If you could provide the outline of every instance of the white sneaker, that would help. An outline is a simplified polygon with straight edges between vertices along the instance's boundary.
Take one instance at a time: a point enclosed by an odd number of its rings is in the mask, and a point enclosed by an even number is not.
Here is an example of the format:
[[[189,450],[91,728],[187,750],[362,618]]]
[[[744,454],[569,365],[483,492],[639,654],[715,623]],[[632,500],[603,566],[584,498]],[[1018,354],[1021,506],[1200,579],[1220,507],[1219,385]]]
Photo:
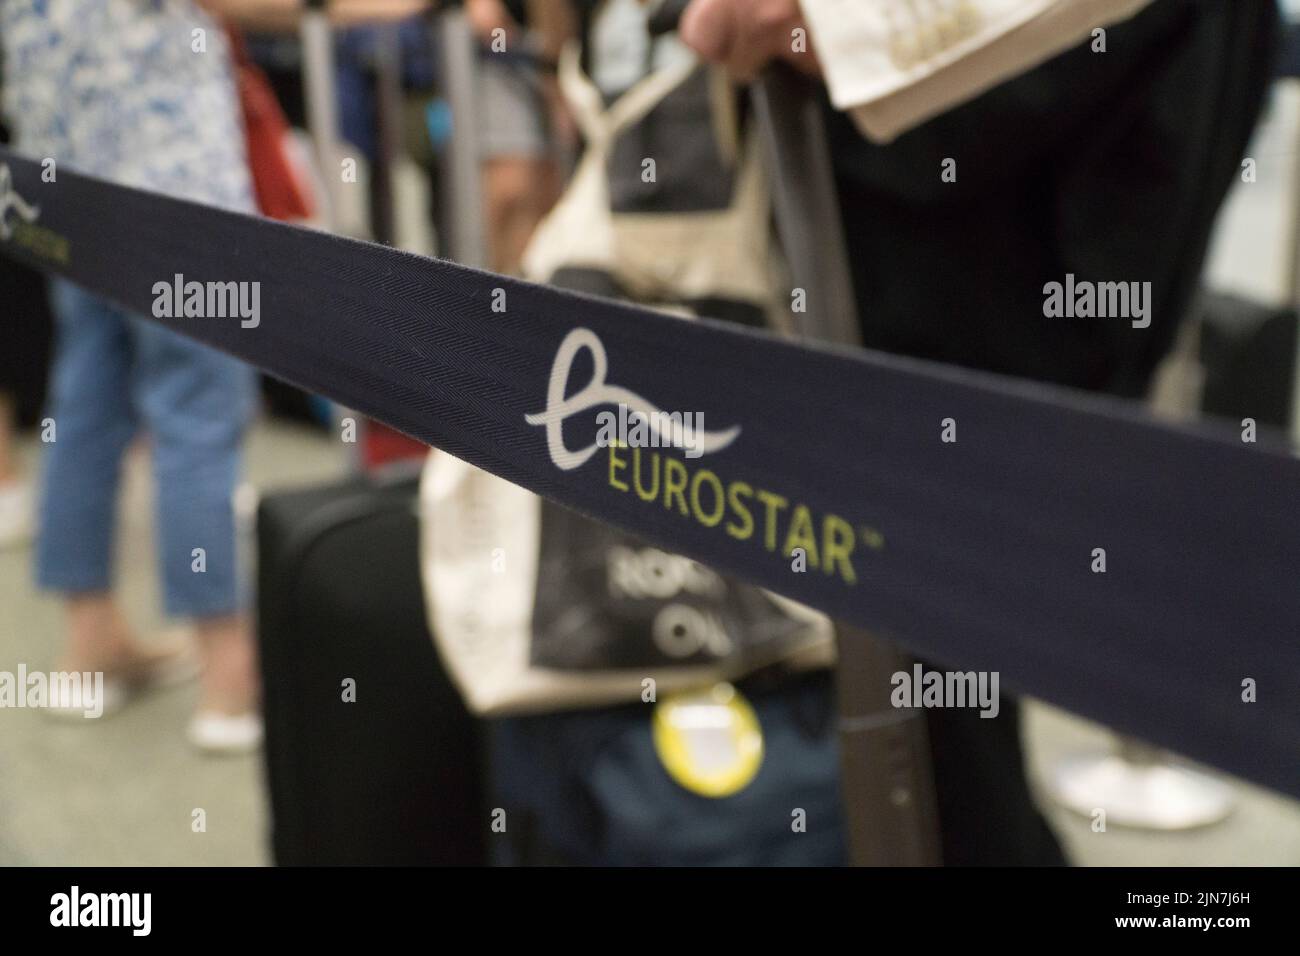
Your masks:
[[[205,753],[217,755],[235,755],[246,754],[256,751],[261,745],[263,737],[263,722],[260,715],[252,712],[235,715],[229,715],[211,711],[199,711],[193,717],[188,728],[188,736],[191,743]]]
[[[25,546],[33,536],[33,513],[31,489],[25,482],[14,481],[0,484],[0,548]]]

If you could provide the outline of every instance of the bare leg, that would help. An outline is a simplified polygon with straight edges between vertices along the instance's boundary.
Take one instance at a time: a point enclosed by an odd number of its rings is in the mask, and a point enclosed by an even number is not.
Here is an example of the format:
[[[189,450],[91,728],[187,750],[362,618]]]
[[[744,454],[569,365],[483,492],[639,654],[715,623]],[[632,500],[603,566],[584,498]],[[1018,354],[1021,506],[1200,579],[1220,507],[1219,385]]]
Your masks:
[[[16,481],[19,476],[18,462],[14,448],[14,438],[16,414],[13,401],[7,394],[0,393],[0,484]]]
[[[202,689],[199,711],[230,715],[244,714],[257,709],[258,681],[256,671],[256,657],[247,616],[242,614],[230,614],[196,619],[196,630],[203,660]]]
[[[22,480],[21,470],[14,446],[15,423],[16,417],[13,403],[7,395],[0,393],[0,547],[26,543],[32,535],[33,511],[29,486]]]
[[[554,202],[558,192],[558,173],[553,162],[546,159],[507,156],[489,159],[484,164],[488,238],[493,270],[508,274],[518,274],[523,253],[535,228]]]
[[[183,649],[174,645],[158,646],[142,645],[133,638],[129,624],[109,592],[88,592],[67,597],[68,640],[60,664],[60,670],[101,672],[130,681],[145,680],[159,663],[177,656]]]

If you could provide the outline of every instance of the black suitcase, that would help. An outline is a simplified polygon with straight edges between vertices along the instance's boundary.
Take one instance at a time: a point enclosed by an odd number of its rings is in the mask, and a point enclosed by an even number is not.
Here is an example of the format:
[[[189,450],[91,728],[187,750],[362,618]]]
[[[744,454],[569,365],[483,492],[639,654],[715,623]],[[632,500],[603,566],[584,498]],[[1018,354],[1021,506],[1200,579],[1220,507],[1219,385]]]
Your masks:
[[[4,257],[0,257],[0,294],[3,298],[6,313],[16,320],[5,324],[5,348],[0,351],[0,398],[8,398],[13,404],[18,424],[23,427],[31,426],[39,421],[46,394],[48,373],[53,347],[53,321],[49,312],[46,291],[46,278],[41,274]]]
[[[1206,374],[1201,408],[1205,413],[1238,421],[1247,417],[1255,419],[1258,425],[1284,429],[1291,424],[1297,336],[1300,332],[1294,308],[1270,306],[1232,295],[1208,293],[1202,299],[1200,357]]]
[[[417,480],[376,483],[365,479],[266,496],[259,506],[257,523],[258,589],[257,627],[265,698],[266,757],[274,860],[281,865],[441,864],[470,865],[484,863],[491,818],[483,796],[480,731],[441,666],[426,626],[418,569]],[[355,702],[344,701],[344,681],[355,680]]]

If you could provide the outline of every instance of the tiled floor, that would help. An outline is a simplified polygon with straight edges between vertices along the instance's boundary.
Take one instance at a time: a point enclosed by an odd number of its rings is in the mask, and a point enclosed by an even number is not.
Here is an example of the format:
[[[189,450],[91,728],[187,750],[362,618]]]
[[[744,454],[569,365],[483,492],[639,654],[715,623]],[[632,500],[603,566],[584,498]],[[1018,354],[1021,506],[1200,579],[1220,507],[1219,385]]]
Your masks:
[[[54,722],[34,710],[0,710],[0,864],[254,864],[268,861],[265,836],[267,821],[259,757],[202,758],[190,749],[182,733],[196,696],[194,686],[159,692],[106,719],[73,723]],[[16,671],[19,661],[31,668],[49,670],[61,636],[59,604],[31,588],[26,551],[0,551],[0,670]],[[140,453],[128,459],[124,486],[118,568],[120,587],[130,618],[143,635],[157,633],[168,624],[160,618],[153,567],[148,462]],[[304,430],[277,425],[258,427],[248,451],[248,477],[262,488],[326,481],[343,471],[342,446]],[[196,833],[194,810],[202,808],[206,830]]]

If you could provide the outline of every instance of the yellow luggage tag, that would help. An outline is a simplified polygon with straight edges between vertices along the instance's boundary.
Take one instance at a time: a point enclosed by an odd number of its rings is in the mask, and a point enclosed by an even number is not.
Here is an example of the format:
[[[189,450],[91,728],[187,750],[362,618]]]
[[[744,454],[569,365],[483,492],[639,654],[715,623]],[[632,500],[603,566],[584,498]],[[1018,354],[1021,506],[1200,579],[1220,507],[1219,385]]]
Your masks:
[[[762,764],[764,747],[762,732],[755,712],[739,691],[730,683],[719,683],[710,687],[671,695],[656,703],[652,718],[653,741],[659,759],[672,778],[685,789],[705,797],[720,798],[737,794],[752,781]]]

